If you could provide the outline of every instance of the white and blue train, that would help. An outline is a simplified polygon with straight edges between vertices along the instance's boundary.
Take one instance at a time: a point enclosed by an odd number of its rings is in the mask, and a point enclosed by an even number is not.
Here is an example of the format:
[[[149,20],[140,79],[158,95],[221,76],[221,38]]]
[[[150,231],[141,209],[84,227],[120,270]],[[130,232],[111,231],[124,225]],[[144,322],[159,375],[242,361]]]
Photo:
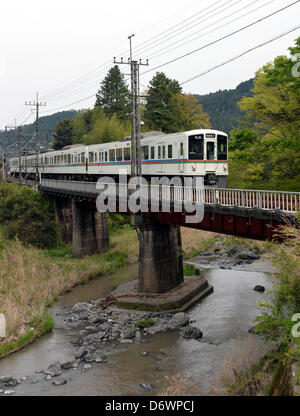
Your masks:
[[[145,135],[141,140],[142,158],[142,174],[145,178],[156,176],[163,177],[186,176],[198,176],[203,177],[206,185],[216,185],[220,187],[226,187],[226,181],[228,174],[228,137],[224,132],[205,129],[201,129],[181,133]],[[51,151],[39,154],[38,167],[39,174],[42,178],[72,180],[97,181],[98,177],[105,176],[117,177],[120,169],[126,169],[129,176],[131,171],[131,140],[127,139],[120,141],[86,146],[84,145],[72,145],[58,151]],[[36,155],[21,156],[21,169],[19,165],[19,158],[11,158],[9,171],[11,176],[18,177],[20,173],[30,179],[35,179],[36,169]]]

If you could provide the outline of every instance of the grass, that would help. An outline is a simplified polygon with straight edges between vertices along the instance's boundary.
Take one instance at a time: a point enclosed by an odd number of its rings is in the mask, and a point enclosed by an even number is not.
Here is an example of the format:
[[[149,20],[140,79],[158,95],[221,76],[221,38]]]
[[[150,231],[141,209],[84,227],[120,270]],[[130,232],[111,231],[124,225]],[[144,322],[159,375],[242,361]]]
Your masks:
[[[199,276],[200,274],[200,270],[196,267],[190,264],[184,264],[183,268],[184,274],[184,276]]]
[[[253,393],[253,390],[260,390],[263,378],[266,383],[267,372],[265,368],[269,367],[270,356],[268,354],[268,347],[264,344],[258,344],[256,339],[252,336],[249,336],[244,339],[237,339],[231,349],[226,353],[214,386],[214,393],[220,395],[236,395],[242,388],[243,390],[242,395],[249,395]]]
[[[40,250],[30,247],[26,247],[19,241],[0,241],[3,246],[0,262],[0,313],[4,313],[6,318],[6,338],[0,341],[0,357],[16,350],[26,345],[37,337],[52,330],[53,324],[53,319],[47,311],[47,307],[62,294],[79,282],[85,282],[95,277],[108,275],[130,263],[129,255],[134,256],[136,249],[135,244],[130,246],[128,241],[134,241],[135,231],[129,230],[112,236],[112,240],[120,249],[112,248],[101,255],[91,256],[81,259],[74,259],[71,255],[71,247],[67,245],[54,249]],[[119,284],[123,282],[122,277],[107,282],[109,290],[113,290]],[[128,281],[131,277],[126,277],[124,281]]]
[[[155,324],[155,320],[151,318],[147,319],[145,319],[141,321],[136,323],[135,325],[140,328],[147,328],[154,325]]]

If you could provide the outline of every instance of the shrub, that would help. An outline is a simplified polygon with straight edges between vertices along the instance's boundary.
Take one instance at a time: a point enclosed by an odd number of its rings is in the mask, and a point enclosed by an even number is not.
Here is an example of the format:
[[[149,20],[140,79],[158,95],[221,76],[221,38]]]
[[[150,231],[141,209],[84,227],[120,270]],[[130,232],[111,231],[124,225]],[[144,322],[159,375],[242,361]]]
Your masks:
[[[37,192],[28,187],[20,187],[14,184],[6,184],[0,186],[0,222],[4,236],[9,239],[17,238],[27,245],[32,245],[39,248],[55,247],[59,242],[59,237],[58,228],[55,222],[53,213],[49,201],[42,196]]]
[[[184,276],[191,276],[200,275],[200,270],[194,266],[190,264],[184,264],[183,268],[184,270]]]

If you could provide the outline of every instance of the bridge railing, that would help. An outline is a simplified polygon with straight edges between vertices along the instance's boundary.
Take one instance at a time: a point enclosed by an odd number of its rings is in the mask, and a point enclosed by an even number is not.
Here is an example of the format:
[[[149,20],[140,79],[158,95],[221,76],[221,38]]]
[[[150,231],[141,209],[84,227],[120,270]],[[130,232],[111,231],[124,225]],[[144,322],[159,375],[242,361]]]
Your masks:
[[[141,195],[146,198],[150,198],[162,202],[170,200],[173,203],[183,203],[186,201],[190,201],[196,204],[218,205],[230,207],[236,207],[250,209],[257,208],[263,210],[274,211],[279,210],[286,213],[295,213],[300,210],[300,192],[288,192],[257,190],[226,189],[216,188],[211,188],[197,189],[189,187],[176,187],[164,185],[141,185]],[[46,188],[61,191],[65,191],[97,196],[101,192],[97,188],[97,183],[93,182],[69,181],[42,179],[41,184],[41,188]],[[129,194],[138,189],[139,185],[131,186],[128,192]],[[112,187],[112,192],[118,191],[118,187]],[[103,184],[107,186],[112,184]]]

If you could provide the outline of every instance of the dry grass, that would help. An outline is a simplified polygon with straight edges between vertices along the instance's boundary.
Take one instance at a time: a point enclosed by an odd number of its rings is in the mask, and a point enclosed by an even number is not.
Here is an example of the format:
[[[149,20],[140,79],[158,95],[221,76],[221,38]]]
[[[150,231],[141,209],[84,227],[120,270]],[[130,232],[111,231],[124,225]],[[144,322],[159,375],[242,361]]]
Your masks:
[[[206,243],[209,248],[210,242],[214,243],[219,237],[220,239],[222,235],[202,230],[198,230],[189,228],[181,227],[182,243],[182,247],[184,252],[188,255],[199,251],[203,245],[205,249]]]
[[[224,395],[233,393],[248,383],[253,375],[252,372],[255,370],[254,365],[269,352],[269,348],[265,344],[257,342],[257,337],[250,335],[244,339],[237,339],[233,347],[227,353],[220,368],[217,378],[213,387],[213,391],[215,395]],[[252,386],[250,382],[249,387],[249,393],[253,394],[253,388],[257,388],[259,386]],[[247,395],[247,391],[245,390],[242,395]]]
[[[130,246],[129,241],[133,241],[134,231],[119,236],[115,240],[118,250],[114,248],[100,256],[91,256],[78,260],[67,256],[63,258],[53,258],[45,251],[26,247],[18,241],[10,242],[5,242],[5,247],[0,258],[0,312],[5,314],[7,327],[5,339],[0,340],[0,357],[2,347],[19,339],[30,331],[36,336],[43,332],[42,328],[44,324],[46,308],[63,293],[79,281],[85,281],[94,277],[107,275],[129,263],[128,257],[134,252],[134,246]]]
[[[189,396],[193,394],[190,389],[188,384],[188,380],[183,377],[179,374],[174,375],[169,377],[167,376],[164,378],[166,379],[166,383],[163,389],[159,392],[158,396]]]
[[[127,255],[130,261],[134,261],[138,259],[139,253],[139,245],[138,238],[136,230],[131,230],[121,231],[120,233],[116,233],[112,234],[110,238],[112,246],[112,247],[116,247],[120,250],[125,254]]]

